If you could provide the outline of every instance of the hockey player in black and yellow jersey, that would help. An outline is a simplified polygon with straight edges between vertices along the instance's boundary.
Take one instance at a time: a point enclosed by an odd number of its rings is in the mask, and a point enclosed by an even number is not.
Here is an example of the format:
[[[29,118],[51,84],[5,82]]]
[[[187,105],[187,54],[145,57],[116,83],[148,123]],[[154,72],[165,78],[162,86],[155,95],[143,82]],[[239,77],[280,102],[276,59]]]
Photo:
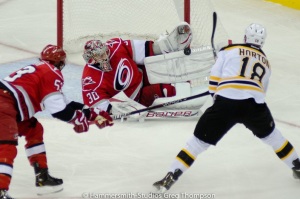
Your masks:
[[[214,100],[213,105],[206,110],[199,120],[194,130],[194,134],[187,142],[185,147],[179,152],[165,177],[161,180],[154,183],[153,186],[163,192],[169,189],[176,182],[180,175],[192,165],[198,155],[206,150],[211,145],[216,145],[221,138],[237,123],[243,124],[265,143],[271,146],[279,158],[293,171],[293,175],[296,179],[300,179],[300,164],[299,157],[291,143],[287,139],[283,137],[280,131],[275,127],[275,123],[271,113],[265,101],[265,97],[271,73],[271,68],[267,58],[262,49],[266,36],[266,29],[262,26],[258,24],[251,24],[246,29],[243,44],[228,45],[220,50],[218,57],[211,71],[209,86],[209,90]]]

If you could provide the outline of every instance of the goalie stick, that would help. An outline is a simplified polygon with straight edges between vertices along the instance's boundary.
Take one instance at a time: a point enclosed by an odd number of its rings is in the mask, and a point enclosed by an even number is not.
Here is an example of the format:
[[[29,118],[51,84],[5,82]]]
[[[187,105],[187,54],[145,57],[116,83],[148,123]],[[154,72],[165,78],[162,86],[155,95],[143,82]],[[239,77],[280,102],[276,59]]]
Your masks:
[[[216,60],[217,57],[216,50],[214,44],[214,37],[216,29],[217,21],[217,13],[215,12],[213,12],[213,26],[211,38],[211,44],[213,49],[213,53]]]
[[[179,103],[185,102],[193,99],[209,95],[209,93],[210,92],[206,91],[205,92],[195,95],[184,98],[179,99],[172,101],[160,104],[159,104],[152,106],[140,109],[126,113],[116,115],[112,115],[113,119],[120,119],[127,116],[131,115],[148,111],[159,108],[165,107]],[[111,97],[110,101],[118,101],[122,102],[122,101],[112,98]]]

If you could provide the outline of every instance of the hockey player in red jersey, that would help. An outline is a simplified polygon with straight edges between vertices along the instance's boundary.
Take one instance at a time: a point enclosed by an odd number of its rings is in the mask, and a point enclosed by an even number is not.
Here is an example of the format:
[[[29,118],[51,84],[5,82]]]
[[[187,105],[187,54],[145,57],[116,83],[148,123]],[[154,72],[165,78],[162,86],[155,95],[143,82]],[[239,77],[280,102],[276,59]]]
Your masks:
[[[62,190],[63,181],[49,175],[45,148],[43,138],[43,128],[40,122],[34,116],[34,114],[45,109],[49,111],[54,117],[74,125],[74,131],[80,133],[88,131],[89,127],[88,121],[93,121],[100,128],[113,125],[112,118],[105,111],[95,108],[90,108],[78,102],[67,102],[62,92],[64,81],[61,71],[65,64],[66,54],[62,48],[54,45],[47,45],[41,53],[41,62],[29,65],[22,68],[0,81],[0,140],[0,199],[5,198],[10,198],[7,193],[12,176],[14,160],[17,154],[18,136],[24,136],[26,140],[25,148],[28,159],[35,172],[36,178],[36,186],[42,188],[51,187],[52,191],[58,191]]]
[[[86,42],[84,49],[83,57],[86,62],[82,76],[82,93],[84,103],[92,107],[98,107],[109,112],[110,106],[108,99],[122,91],[130,98],[138,102],[147,107],[151,105],[156,98],[165,97],[170,97],[175,95],[176,91],[173,85],[169,84],[156,84],[150,85],[144,66],[144,57],[181,50],[182,50],[190,45],[192,38],[192,32],[189,25],[186,23],[182,23],[174,29],[174,31],[157,42],[137,40],[124,40],[120,38],[114,38],[103,43],[99,40],[91,40]]]
[[[295,179],[300,179],[300,164],[299,157],[293,146],[282,134],[276,127],[275,122],[269,109],[265,101],[265,97],[267,90],[271,73],[271,68],[265,53],[261,50],[266,38],[266,30],[262,25],[253,23],[246,28],[244,38],[245,43],[226,46],[219,51],[218,57],[211,71],[209,86],[209,91],[214,98],[214,102],[212,106],[208,108],[200,118],[195,128],[193,136],[187,142],[184,148],[180,151],[171,165],[166,176],[152,185],[162,192],[169,190],[182,174],[192,166],[198,155],[203,153],[212,145],[216,145],[222,138],[235,124],[240,123],[246,126],[258,138],[264,143],[270,146],[281,161],[285,163],[292,172]]]

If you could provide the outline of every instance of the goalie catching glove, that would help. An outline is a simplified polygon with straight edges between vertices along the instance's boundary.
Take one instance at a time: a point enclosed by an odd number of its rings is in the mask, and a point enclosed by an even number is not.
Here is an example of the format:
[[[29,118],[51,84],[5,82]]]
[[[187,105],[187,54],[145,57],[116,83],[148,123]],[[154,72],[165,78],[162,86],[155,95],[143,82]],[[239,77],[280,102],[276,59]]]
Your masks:
[[[153,50],[155,55],[168,53],[183,50],[188,47],[191,43],[192,39],[192,30],[189,24],[185,22],[181,22],[180,24],[175,27],[171,33],[167,33],[160,35],[160,37],[158,40],[154,42],[153,46]]]
[[[89,121],[94,121],[97,126],[97,127],[101,129],[106,127],[107,126],[112,126],[114,124],[113,121],[113,120],[107,112],[97,108],[84,108],[83,111],[87,117]]]

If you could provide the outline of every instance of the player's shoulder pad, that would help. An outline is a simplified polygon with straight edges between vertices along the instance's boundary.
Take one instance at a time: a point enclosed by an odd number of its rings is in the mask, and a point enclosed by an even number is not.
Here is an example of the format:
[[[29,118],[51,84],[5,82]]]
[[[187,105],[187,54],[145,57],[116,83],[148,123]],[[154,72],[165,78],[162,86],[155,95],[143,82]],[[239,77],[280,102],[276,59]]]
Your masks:
[[[267,56],[265,54],[260,47],[255,45],[249,44],[244,44],[244,46],[254,49],[258,51],[264,55]]]
[[[230,44],[226,46],[224,46],[224,47],[220,49],[220,51],[227,50],[230,48],[240,46],[244,44]]]
[[[55,77],[59,76],[63,81],[64,79],[64,78],[61,70],[60,70],[53,65],[49,63],[46,61],[42,61],[31,65],[32,66],[37,70],[41,77],[48,80],[52,80],[54,77],[53,75],[55,75]],[[53,78],[50,78],[51,77]]]
[[[257,46],[250,44],[243,43],[239,43],[237,44],[230,44],[220,49],[220,51],[227,50],[231,48],[239,47],[243,47],[250,48],[254,49],[260,52],[264,55],[266,54],[262,51],[262,49]]]

